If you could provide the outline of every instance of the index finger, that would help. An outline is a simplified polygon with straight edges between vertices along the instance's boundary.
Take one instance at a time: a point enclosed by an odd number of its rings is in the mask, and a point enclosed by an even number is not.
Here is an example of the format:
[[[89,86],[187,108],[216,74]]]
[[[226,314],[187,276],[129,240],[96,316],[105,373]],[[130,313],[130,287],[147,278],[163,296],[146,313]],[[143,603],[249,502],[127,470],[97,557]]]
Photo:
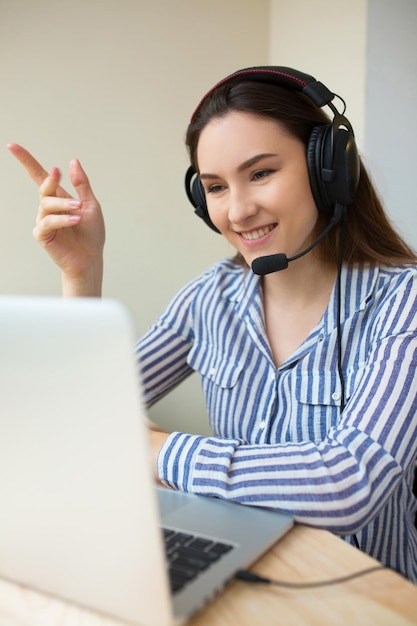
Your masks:
[[[7,146],[12,155],[22,164],[31,178],[39,187],[44,181],[49,174],[49,173],[26,149],[19,145],[14,143],[9,143]],[[59,197],[70,197],[68,193],[60,186],[58,186],[57,190]]]

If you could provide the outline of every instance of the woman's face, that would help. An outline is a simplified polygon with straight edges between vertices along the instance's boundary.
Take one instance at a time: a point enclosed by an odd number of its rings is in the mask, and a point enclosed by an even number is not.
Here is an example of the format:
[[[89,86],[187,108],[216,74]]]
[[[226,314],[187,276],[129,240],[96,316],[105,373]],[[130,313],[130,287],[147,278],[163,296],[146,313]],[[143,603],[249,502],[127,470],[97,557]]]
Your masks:
[[[249,266],[256,257],[284,252],[289,257],[298,253],[312,241],[314,228],[319,214],[311,192],[306,160],[305,147],[301,141],[288,133],[281,125],[273,120],[242,112],[232,112],[223,117],[213,119],[201,132],[197,150],[197,158],[200,176],[205,190],[207,205],[211,220],[219,230],[242,255]]]

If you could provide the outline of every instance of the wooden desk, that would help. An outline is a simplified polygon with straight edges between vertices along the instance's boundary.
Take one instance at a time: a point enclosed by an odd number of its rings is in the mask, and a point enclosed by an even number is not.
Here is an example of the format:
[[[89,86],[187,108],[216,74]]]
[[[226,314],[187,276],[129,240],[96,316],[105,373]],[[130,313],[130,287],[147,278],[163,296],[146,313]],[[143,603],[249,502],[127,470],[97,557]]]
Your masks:
[[[196,617],[190,622],[190,626],[352,626],[404,626],[417,625],[417,587],[390,570],[381,570],[339,585],[300,590],[294,590],[234,581]],[[296,525],[273,549],[255,564],[252,570],[267,577],[294,582],[308,582],[338,577],[377,565],[375,561],[326,531],[316,530]],[[0,626],[120,626],[120,622],[101,617],[19,586],[0,581]]]

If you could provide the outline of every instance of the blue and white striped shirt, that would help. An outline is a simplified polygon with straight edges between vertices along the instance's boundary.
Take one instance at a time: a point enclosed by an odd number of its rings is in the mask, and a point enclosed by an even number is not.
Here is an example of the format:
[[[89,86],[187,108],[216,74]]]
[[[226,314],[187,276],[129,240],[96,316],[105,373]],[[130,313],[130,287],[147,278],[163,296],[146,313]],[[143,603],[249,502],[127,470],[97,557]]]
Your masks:
[[[417,268],[404,266],[372,267],[343,267],[341,282],[342,296],[341,318],[343,371],[346,399],[344,411],[340,410],[341,389],[337,366],[337,306],[336,287],[321,321],[288,360],[276,367],[270,350],[264,324],[260,278],[231,260],[224,260],[185,286],[137,346],[147,404],[152,404],[195,370],[199,373],[214,436],[201,436],[172,432],[158,457],[158,471],[162,481],[173,488],[291,512],[297,521],[338,533],[350,541],[355,533],[362,549],[417,583],[417,530],[414,525],[417,504],[411,490],[417,450]]]

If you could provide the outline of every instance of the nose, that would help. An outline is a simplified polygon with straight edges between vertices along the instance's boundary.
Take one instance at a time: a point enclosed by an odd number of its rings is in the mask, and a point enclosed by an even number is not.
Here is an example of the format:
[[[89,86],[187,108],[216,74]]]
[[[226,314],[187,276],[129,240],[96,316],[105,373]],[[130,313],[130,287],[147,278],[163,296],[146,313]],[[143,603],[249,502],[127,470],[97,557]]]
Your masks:
[[[257,214],[258,208],[256,203],[247,190],[236,188],[230,188],[228,218],[231,223],[240,224]]]

